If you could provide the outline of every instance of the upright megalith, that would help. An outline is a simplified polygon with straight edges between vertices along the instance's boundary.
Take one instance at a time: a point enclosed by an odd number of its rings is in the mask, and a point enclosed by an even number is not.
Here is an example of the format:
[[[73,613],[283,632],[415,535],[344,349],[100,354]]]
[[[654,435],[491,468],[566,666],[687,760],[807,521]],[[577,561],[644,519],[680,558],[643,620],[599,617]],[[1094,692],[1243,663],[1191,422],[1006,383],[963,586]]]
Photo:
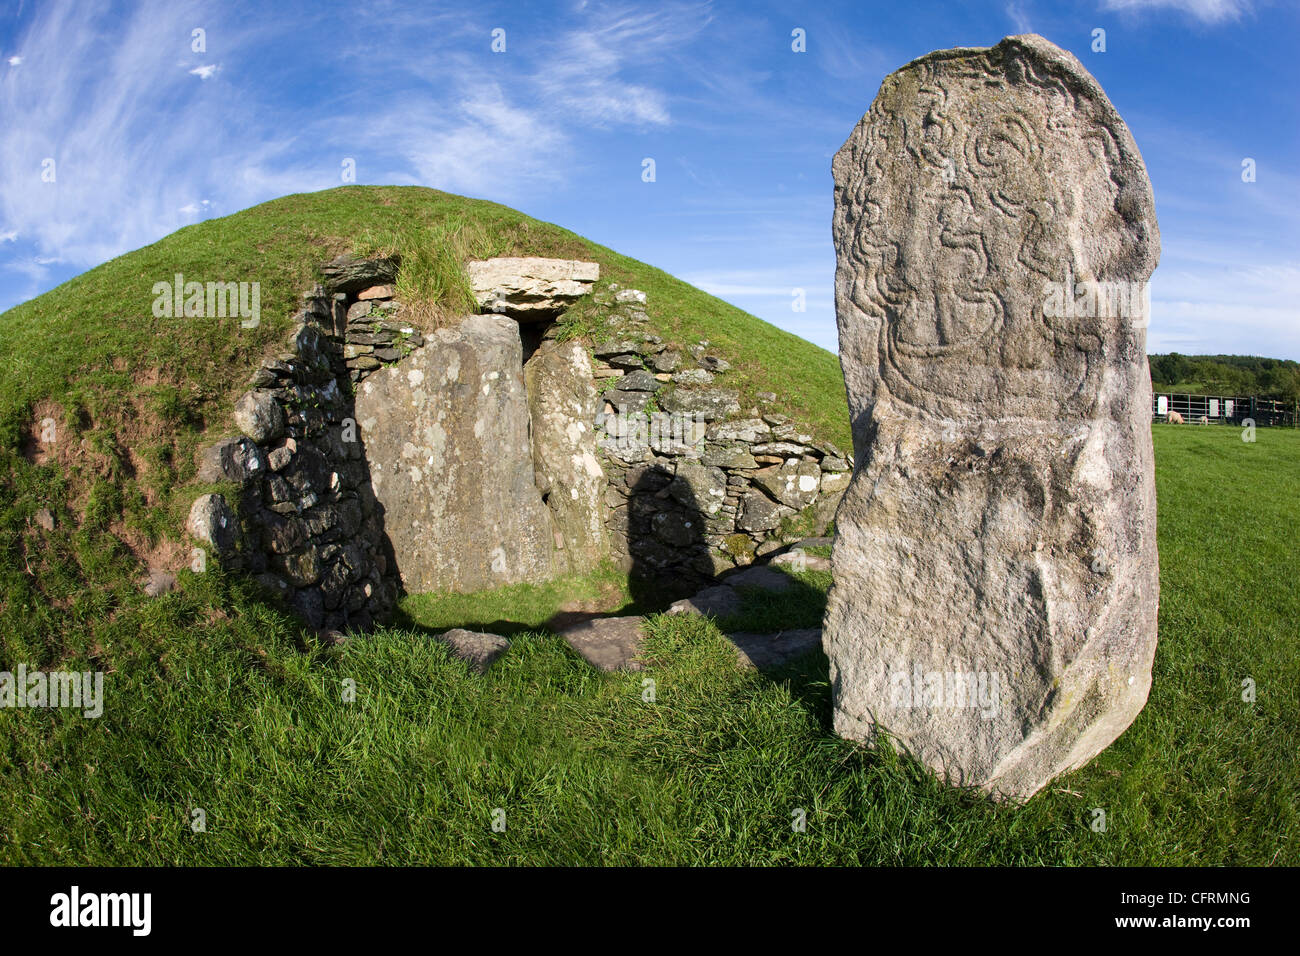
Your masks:
[[[382,507],[385,530],[393,548],[403,584],[409,592],[449,590],[467,592],[550,577],[554,569],[555,544],[552,520],[536,484],[518,324],[502,316],[474,315],[430,335],[427,344],[399,363],[378,369],[360,384],[356,398],[356,418],[369,466],[374,495]]]
[[[1012,798],[1027,798],[1057,774],[1081,765],[1115,740],[1147,701],[1155,646],[1158,587],[1149,374],[1145,355],[1146,283],[1159,258],[1159,241],[1150,184],[1133,138],[1097,83],[1072,55],[1033,35],[1007,38],[993,48],[940,51],[918,59],[886,78],[874,103],[834,159],[837,320],[858,464],[839,511],[824,645],[831,662],[835,728],[845,736],[867,740],[881,730],[948,780]]]
[[[594,423],[598,398],[592,378],[592,366],[587,349],[579,343],[545,340],[524,366],[536,487],[550,511],[553,522],[558,563],[572,572],[589,572],[609,555],[601,507],[607,480],[599,460]]]

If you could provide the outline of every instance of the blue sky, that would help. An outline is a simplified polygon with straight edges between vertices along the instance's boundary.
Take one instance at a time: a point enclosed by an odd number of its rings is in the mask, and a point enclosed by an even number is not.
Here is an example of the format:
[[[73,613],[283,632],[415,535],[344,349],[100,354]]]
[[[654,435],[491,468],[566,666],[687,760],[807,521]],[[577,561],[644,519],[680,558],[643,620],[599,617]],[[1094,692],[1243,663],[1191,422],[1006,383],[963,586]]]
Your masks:
[[[357,183],[425,185],[505,203],[671,272],[813,342],[834,350],[831,157],[869,106],[884,75],[931,49],[994,44],[1005,35],[1033,31],[1074,52],[1100,81],[1132,130],[1153,180],[1163,242],[1163,260],[1152,282],[1151,352],[1262,354],[1300,360],[1300,75],[1300,13],[1294,0],[975,0],[827,3],[192,2],[165,0],[111,3],[4,0],[0,13],[0,311],[49,289],[78,273],[205,217],[221,216],[281,195],[340,185],[344,160],[354,160]],[[791,50],[795,28],[806,31],[806,53]],[[1091,50],[1097,28],[1107,31],[1105,53]],[[795,288],[806,290],[806,312],[792,309]],[[1255,182],[1241,181],[1246,158],[1255,160]],[[490,49],[496,29],[505,30],[505,52]],[[655,160],[655,182],[641,178],[645,158]],[[193,30],[203,29],[205,51],[193,51]],[[54,159],[54,183],[41,179],[46,159]]]

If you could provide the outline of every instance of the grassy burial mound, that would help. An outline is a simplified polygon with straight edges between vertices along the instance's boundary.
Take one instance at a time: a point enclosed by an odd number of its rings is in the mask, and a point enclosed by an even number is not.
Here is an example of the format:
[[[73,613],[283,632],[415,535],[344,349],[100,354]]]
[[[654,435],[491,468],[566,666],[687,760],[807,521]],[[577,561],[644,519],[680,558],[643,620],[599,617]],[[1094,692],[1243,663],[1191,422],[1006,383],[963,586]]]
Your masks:
[[[187,508],[199,490],[197,453],[213,439],[233,433],[230,410],[260,361],[281,351],[301,295],[319,280],[319,266],[339,254],[402,257],[396,295],[411,308],[405,319],[431,331],[477,309],[463,267],[468,260],[504,255],[584,259],[600,263],[602,280],[644,290],[650,329],[670,341],[706,340],[732,363],[728,380],[747,407],[761,390],[779,395],[783,409],[826,439],[848,446],[842,379],[835,356],[641,263],[507,208],[422,188],[347,187],[315,194],[292,196],[181,230],[158,243],[111,261],[9,312],[0,320],[0,347],[12,359],[0,383],[0,419],[5,475],[0,526],[11,543],[0,560],[6,598],[0,610],[5,656],[45,662],[106,648],[104,630],[142,604],[140,581],[150,567],[172,571],[189,567],[189,546],[183,535]],[[213,302],[211,283],[257,283],[257,322],[236,313],[239,290],[231,288],[225,316],[203,314]],[[589,315],[576,308],[568,335],[590,339]],[[204,286],[191,309],[189,291],[175,288],[178,279]]]

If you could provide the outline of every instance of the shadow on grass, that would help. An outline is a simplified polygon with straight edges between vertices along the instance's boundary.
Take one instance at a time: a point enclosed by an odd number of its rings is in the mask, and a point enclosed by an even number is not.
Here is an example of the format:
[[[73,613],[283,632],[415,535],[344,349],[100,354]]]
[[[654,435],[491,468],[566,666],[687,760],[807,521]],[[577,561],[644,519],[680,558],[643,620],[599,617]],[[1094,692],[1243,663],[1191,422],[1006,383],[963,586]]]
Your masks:
[[[829,679],[829,661],[823,650],[817,649],[779,667],[768,671],[764,674],[775,683],[786,685],[795,701],[816,720],[819,727],[824,733],[833,734],[831,686]]]
[[[723,635],[734,633],[776,634],[785,631],[821,628],[826,605],[826,589],[830,583],[830,572],[809,572],[791,576],[791,586],[782,592],[748,588],[739,588],[743,603],[740,613],[713,620]],[[786,685],[797,704],[815,718],[819,726],[827,733],[833,732],[829,662],[821,647],[769,666],[759,661],[756,670],[773,683]]]
[[[481,595],[456,595],[453,600],[466,605],[464,614],[446,613],[436,625],[427,623],[403,605],[396,610],[391,626],[417,633],[434,636],[454,628],[497,634],[508,637],[529,632],[558,633],[568,627],[594,619],[637,615],[643,616],[661,612],[676,598],[667,594],[642,594],[631,600],[622,591],[607,602],[597,598],[575,599],[561,599],[557,597],[551,603],[559,608],[548,607],[528,614],[517,608],[513,614],[508,608],[497,616],[481,613],[481,608],[472,606],[472,599]]]

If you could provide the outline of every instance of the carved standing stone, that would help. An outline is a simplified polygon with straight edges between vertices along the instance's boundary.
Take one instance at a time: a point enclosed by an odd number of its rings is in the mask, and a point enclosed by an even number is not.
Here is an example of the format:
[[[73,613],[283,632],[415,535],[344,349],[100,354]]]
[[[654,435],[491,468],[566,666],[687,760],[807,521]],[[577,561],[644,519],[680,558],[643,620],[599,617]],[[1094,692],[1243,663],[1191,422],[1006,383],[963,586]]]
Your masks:
[[[1115,740],[1147,701],[1155,646],[1158,586],[1149,373],[1145,355],[1146,283],[1160,256],[1151,186],[1133,138],[1097,83],[1074,57],[1036,35],[1009,37],[993,48],[940,51],[918,59],[886,78],[876,99],[834,160],[837,319],[858,465],[839,511],[824,643],[831,665],[836,731],[866,741],[881,729],[950,782],[1026,799],[1057,774],[1080,766]]]

